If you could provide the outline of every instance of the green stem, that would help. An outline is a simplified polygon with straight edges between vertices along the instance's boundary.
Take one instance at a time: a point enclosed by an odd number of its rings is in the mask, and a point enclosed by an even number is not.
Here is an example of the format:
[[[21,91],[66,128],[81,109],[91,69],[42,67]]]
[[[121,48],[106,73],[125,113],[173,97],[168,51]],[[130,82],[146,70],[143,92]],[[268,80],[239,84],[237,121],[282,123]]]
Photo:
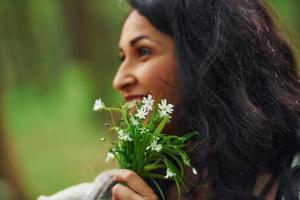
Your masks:
[[[110,110],[109,110],[111,117],[112,123],[113,121],[113,126],[115,127],[116,126],[115,123],[112,111]]]
[[[164,179],[164,176],[159,174],[149,173],[142,173],[141,175],[145,177],[148,177],[156,179]]]
[[[166,123],[168,122],[169,118],[166,116],[165,116],[156,129],[153,134],[153,135],[157,135],[160,134]]]
[[[122,113],[122,110],[118,108],[112,107],[106,107],[102,110],[110,111],[114,111]]]
[[[149,165],[148,165],[144,167],[144,171],[148,172],[153,170],[165,168],[165,166],[163,165],[151,164]]]

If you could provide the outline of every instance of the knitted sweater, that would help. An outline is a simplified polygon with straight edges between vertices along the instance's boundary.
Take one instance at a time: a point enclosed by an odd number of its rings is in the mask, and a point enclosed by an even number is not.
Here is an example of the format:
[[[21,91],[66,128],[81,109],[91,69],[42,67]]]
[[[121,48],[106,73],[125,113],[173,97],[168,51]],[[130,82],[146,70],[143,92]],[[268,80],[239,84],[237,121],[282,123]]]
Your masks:
[[[97,176],[93,182],[89,183],[84,183],[70,187],[51,196],[42,196],[38,197],[38,200],[99,200],[110,199],[112,195],[111,192],[113,186],[115,185],[113,179],[116,170],[109,170],[104,172]]]

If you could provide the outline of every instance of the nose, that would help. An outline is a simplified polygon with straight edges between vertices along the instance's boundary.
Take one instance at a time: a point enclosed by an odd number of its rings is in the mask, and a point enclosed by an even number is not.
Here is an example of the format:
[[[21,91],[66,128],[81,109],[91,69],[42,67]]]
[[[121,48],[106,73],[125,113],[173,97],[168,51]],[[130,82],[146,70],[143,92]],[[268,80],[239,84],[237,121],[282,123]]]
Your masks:
[[[131,86],[136,82],[136,80],[131,70],[127,68],[125,64],[124,64],[120,66],[113,80],[113,87],[116,91],[117,90],[121,92],[124,91]]]

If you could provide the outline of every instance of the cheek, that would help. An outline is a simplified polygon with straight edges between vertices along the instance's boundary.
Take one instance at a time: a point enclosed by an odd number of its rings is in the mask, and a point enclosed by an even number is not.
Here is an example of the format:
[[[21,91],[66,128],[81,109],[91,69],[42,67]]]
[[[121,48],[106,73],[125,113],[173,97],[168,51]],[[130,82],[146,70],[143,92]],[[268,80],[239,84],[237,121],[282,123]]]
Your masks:
[[[174,59],[173,55],[160,55],[162,56],[157,56],[148,62],[144,64],[143,69],[144,73],[153,76],[151,77],[155,77],[158,79],[164,80],[167,84],[171,84],[173,85],[176,79],[176,70],[175,57]]]
[[[177,85],[176,76],[176,67],[175,62],[169,59],[155,59],[157,60],[148,63],[143,66],[143,68],[140,68],[139,72],[140,82],[145,88],[147,90],[155,96],[155,98],[167,98],[169,101],[174,102],[176,98],[177,91],[176,89]]]

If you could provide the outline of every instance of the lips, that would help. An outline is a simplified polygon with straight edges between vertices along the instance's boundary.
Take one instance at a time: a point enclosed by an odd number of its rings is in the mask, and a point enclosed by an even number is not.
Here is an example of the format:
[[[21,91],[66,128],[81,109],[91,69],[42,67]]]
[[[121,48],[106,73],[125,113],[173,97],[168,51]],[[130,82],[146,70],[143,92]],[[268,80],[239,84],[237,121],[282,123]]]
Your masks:
[[[135,100],[139,100],[144,99],[142,98],[148,96],[146,95],[125,95],[124,98],[126,102],[132,101]]]

